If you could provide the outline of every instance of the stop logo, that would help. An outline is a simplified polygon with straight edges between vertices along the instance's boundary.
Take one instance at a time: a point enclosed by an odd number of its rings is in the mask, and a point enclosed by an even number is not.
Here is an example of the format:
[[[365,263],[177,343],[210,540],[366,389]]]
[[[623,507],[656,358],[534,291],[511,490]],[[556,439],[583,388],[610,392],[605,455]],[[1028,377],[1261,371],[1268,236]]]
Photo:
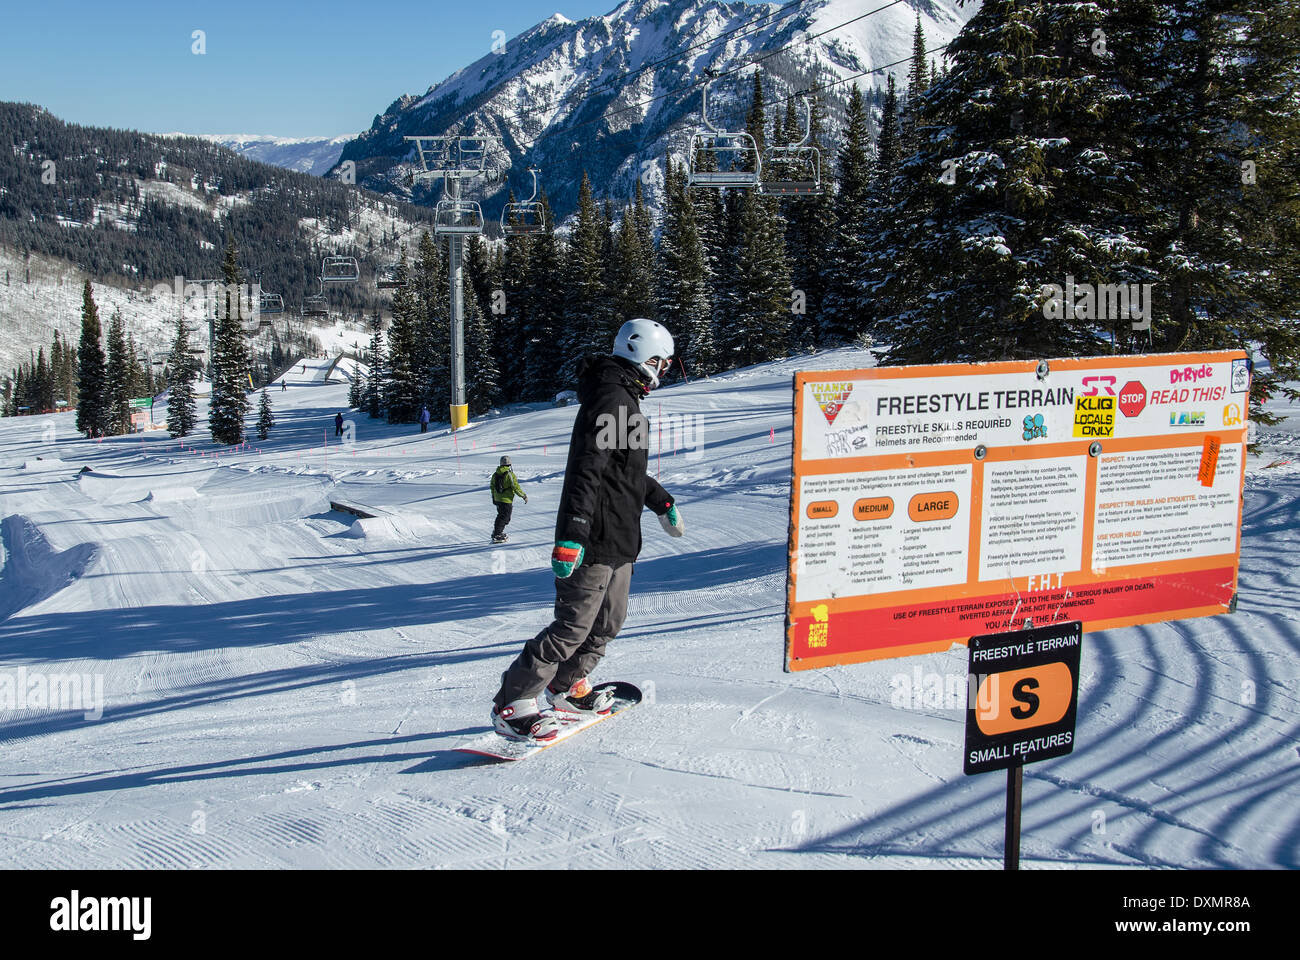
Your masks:
[[[1121,389],[1119,397],[1119,409],[1127,417],[1134,417],[1140,414],[1146,406],[1147,393],[1142,383],[1138,381],[1130,381]]]

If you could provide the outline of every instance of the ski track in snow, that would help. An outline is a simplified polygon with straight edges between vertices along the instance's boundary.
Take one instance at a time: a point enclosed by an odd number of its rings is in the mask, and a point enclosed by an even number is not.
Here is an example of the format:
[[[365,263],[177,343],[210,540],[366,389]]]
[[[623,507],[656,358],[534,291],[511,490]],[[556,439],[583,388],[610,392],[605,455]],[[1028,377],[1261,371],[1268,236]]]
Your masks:
[[[839,350],[662,389],[650,397],[651,468],[681,503],[688,536],[670,541],[647,514],[626,625],[598,675],[641,684],[646,703],[522,764],[479,762],[452,749],[482,730],[500,672],[551,616],[549,550],[573,409],[534,404],[485,417],[454,438],[437,424],[425,435],[354,415],[356,443],[340,446],[327,425],[346,402],[347,382],[324,382],[324,360],[270,394],[279,421],[270,441],[218,452],[200,431],[182,448],[162,434],[92,442],[76,437],[70,415],[0,421],[0,670],[101,676],[106,704],[98,721],[77,710],[0,710],[7,761],[0,783],[3,864],[10,867],[93,868],[384,867],[989,868],[1001,860],[1004,779],[961,775],[963,710],[891,707],[891,678],[914,671],[965,676],[965,650],[789,675],[781,673],[792,370],[864,366],[866,354]],[[1076,753],[1026,768],[1022,852],[1025,866],[1300,867],[1298,464],[1293,420],[1264,431],[1247,480],[1239,612],[1229,616],[1092,633],[1085,639]],[[516,507],[508,544],[491,546],[487,479],[501,454],[509,452],[531,501]],[[655,417],[699,418],[703,448],[659,438]],[[382,519],[364,522],[330,507],[331,499],[373,509]]]

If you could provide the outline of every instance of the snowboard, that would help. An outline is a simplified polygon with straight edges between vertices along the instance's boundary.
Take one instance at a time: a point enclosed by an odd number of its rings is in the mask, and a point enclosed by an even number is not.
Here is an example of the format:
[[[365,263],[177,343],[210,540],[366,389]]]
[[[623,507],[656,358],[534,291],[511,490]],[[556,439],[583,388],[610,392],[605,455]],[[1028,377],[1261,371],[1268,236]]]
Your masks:
[[[641,702],[642,697],[641,690],[631,683],[615,681],[595,685],[594,690],[614,689],[615,699],[609,713],[601,715],[583,715],[555,712],[551,714],[561,721],[561,728],[554,738],[544,741],[516,741],[508,739],[492,731],[477,737],[456,748],[456,752],[464,753],[506,761],[521,760],[547,749],[569,738],[580,731],[611,718]]]

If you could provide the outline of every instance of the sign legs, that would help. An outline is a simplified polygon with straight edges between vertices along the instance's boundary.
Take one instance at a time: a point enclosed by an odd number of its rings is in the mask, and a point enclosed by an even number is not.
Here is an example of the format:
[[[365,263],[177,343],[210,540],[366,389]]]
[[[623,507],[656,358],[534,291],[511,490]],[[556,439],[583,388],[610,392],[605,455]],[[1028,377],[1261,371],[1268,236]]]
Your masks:
[[[1019,870],[1019,856],[1021,825],[1021,807],[1023,764],[1017,763],[1007,768],[1006,814],[1004,842],[1004,870]]]

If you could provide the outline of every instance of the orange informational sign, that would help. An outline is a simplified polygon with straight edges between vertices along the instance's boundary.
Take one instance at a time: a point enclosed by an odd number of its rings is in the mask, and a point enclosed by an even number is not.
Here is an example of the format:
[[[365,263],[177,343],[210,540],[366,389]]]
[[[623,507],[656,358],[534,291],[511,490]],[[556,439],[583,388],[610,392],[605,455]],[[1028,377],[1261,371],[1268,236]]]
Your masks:
[[[794,430],[785,668],[799,670],[942,650],[978,635],[1079,619],[1085,631],[1227,612],[1236,594],[1250,371],[1244,352],[1232,351],[797,373],[794,385]]]

